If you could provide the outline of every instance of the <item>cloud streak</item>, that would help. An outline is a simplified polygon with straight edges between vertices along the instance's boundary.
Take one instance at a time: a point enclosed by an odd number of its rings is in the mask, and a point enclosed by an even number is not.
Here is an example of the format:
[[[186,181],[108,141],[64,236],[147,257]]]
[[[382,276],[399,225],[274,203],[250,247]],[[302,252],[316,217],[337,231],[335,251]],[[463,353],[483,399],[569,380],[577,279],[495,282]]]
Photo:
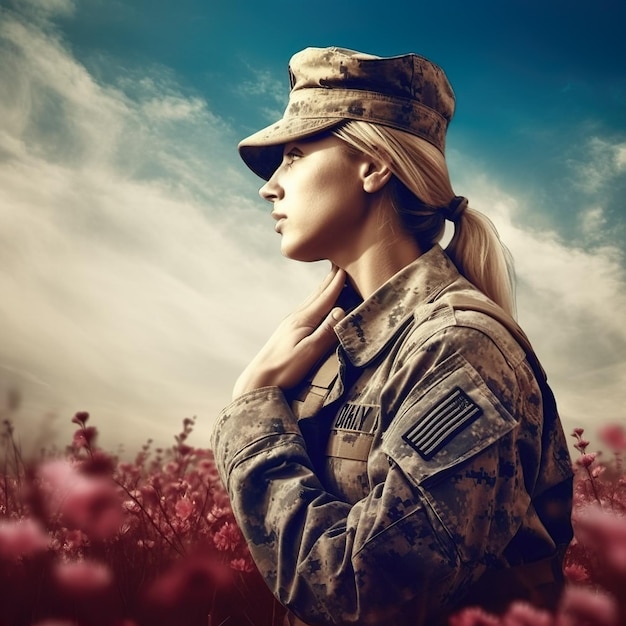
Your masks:
[[[586,159],[582,161],[571,160],[570,165],[575,174],[572,182],[581,190],[588,193],[593,193],[601,190],[612,183],[614,179],[626,172],[626,142],[616,142],[595,136],[588,138],[585,153]]]

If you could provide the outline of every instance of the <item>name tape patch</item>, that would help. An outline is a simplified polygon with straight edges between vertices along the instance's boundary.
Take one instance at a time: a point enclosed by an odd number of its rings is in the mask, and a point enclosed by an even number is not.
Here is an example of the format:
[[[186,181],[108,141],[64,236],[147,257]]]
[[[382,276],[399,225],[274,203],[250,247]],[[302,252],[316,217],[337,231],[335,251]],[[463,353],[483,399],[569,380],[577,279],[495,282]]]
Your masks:
[[[376,422],[376,418],[378,414],[379,407],[368,405],[360,405],[348,403],[341,408],[333,423],[333,428],[340,429],[371,432]]]
[[[482,409],[459,387],[455,387],[423,416],[421,420],[404,433],[402,438],[426,460],[430,459],[462,430],[468,426],[482,413]]]

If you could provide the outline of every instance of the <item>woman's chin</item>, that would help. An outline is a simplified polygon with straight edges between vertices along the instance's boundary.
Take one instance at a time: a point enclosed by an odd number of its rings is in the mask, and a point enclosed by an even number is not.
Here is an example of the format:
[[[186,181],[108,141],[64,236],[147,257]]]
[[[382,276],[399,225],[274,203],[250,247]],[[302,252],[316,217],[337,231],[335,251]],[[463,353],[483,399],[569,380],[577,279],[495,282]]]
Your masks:
[[[309,263],[326,259],[323,255],[316,254],[311,251],[304,250],[304,249],[287,245],[284,241],[281,244],[281,254],[286,258],[291,260]]]

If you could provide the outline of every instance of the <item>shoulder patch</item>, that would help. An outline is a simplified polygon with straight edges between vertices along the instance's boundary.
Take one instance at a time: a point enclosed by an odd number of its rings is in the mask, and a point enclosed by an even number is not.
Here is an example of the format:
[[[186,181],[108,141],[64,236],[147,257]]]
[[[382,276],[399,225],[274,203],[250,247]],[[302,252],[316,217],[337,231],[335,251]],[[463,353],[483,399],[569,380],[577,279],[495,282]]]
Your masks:
[[[483,452],[516,428],[519,423],[474,368],[460,356],[444,363],[409,392],[383,435],[381,448],[414,485],[423,485],[427,481],[435,481],[437,476]]]
[[[430,459],[462,430],[469,426],[483,411],[459,386],[455,387],[435,405],[415,424],[403,434],[402,438],[426,460]]]

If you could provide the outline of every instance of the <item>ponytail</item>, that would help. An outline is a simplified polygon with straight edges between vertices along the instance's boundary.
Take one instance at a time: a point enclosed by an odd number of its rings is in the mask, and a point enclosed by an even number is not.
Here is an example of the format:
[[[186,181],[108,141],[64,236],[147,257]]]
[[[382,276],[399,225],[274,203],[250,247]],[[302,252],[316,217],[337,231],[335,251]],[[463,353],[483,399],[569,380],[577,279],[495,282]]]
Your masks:
[[[388,127],[350,119],[334,129],[331,133],[343,140],[350,148],[385,162],[394,174],[385,189],[391,204],[398,214],[406,230],[412,234],[423,251],[428,250],[443,237],[446,218],[454,222],[454,235],[445,250],[460,272],[481,291],[512,316],[515,312],[514,281],[512,257],[502,242],[494,225],[485,215],[468,207],[465,199],[455,195],[452,189],[445,159],[441,152],[430,143],[414,135]]]
[[[515,298],[514,289],[515,281],[512,255],[501,240],[495,227],[489,218],[482,213],[468,208],[454,225],[455,229],[454,235],[446,248],[446,252],[462,274],[510,315],[515,317]]]

